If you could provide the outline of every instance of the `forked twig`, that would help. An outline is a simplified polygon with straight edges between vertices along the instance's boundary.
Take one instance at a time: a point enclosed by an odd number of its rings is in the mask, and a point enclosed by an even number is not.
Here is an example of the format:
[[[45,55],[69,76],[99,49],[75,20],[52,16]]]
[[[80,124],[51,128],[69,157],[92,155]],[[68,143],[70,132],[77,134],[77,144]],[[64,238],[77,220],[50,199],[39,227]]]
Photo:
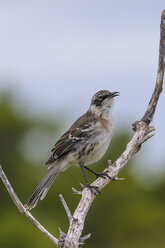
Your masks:
[[[71,221],[72,217],[72,215],[68,206],[65,200],[62,195],[61,193],[59,196],[62,203],[67,214],[67,215],[69,222]]]
[[[141,120],[142,121],[137,121],[133,124],[133,128],[135,133],[131,140],[127,145],[125,150],[115,162],[114,164],[108,163],[109,165],[105,172],[109,174],[108,175],[107,179],[99,178],[92,183],[93,186],[97,186],[100,191],[111,181],[110,178],[118,179],[118,175],[121,170],[125,167],[128,162],[133,156],[136,153],[140,150],[142,144],[147,140],[153,136],[154,127],[149,126],[153,118],[156,108],[159,97],[162,90],[164,72],[165,60],[165,10],[163,10],[161,18],[161,24],[160,43],[159,56],[158,71],[156,83],[152,96],[145,113]],[[59,240],[51,235],[25,208],[15,193],[8,180],[0,165],[0,176],[3,182],[14,202],[17,207],[22,214],[25,214],[28,219],[46,236],[57,246],[63,248],[76,248],[80,247],[85,240],[91,236],[89,234],[81,238],[81,234],[83,230],[86,216],[96,195],[92,194],[90,190],[86,188],[81,192],[73,189],[74,192],[82,195],[81,199],[72,217],[72,215],[62,195],[60,195],[60,198],[67,214],[70,224],[69,229],[67,234],[64,234],[61,230]]]

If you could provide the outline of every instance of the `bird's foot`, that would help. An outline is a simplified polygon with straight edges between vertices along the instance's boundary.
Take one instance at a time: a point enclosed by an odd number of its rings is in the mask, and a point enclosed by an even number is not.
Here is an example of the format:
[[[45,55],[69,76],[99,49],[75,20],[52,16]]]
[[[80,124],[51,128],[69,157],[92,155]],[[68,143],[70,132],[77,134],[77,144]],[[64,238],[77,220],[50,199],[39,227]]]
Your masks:
[[[82,189],[86,188],[90,189],[91,193],[96,194],[94,195],[100,194],[101,194],[101,193],[98,187],[96,186],[91,185],[88,183],[87,182],[86,186],[85,186],[81,184]]]
[[[94,195],[100,194],[101,194],[101,193],[98,187],[97,186],[93,186],[89,184],[87,184],[86,187],[90,189],[92,193],[96,194]]]
[[[111,180],[113,180],[115,179],[109,176],[107,171],[106,171],[102,173],[98,173],[94,174],[96,175],[96,178],[102,177],[103,179],[107,179],[107,178]]]

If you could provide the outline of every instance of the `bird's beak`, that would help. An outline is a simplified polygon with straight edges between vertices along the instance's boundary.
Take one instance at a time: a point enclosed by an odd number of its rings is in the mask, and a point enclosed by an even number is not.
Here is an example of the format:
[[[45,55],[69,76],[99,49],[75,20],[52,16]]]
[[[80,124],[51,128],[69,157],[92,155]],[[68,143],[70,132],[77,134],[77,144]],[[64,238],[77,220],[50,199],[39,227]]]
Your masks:
[[[119,96],[119,92],[111,92],[110,95],[111,98],[118,96]]]

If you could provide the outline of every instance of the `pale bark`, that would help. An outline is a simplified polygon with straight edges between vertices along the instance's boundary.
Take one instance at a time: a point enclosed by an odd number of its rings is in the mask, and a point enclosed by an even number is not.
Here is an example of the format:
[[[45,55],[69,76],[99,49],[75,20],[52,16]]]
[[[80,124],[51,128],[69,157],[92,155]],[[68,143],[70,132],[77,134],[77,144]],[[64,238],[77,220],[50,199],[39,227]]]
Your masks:
[[[142,144],[154,135],[153,131],[155,130],[153,126],[150,126],[150,124],[153,119],[159,97],[162,90],[164,72],[165,60],[165,10],[162,12],[161,21],[160,44],[158,70],[156,84],[150,101],[144,115],[140,121],[136,121],[133,125],[133,129],[135,132],[131,140],[127,145],[125,150],[116,161],[112,164],[108,160],[108,167],[105,171],[107,172],[110,177],[116,180],[122,180],[118,178],[119,172],[125,167],[128,162],[140,149]],[[73,190],[74,193],[81,194],[81,199],[73,215],[73,217],[62,195],[59,196],[65,209],[67,214],[70,225],[67,234],[64,234],[60,229],[60,235],[59,239],[55,238],[25,209],[23,205],[18,198],[11,186],[1,167],[0,168],[0,176],[8,191],[14,202],[21,213],[26,215],[27,218],[46,236],[56,245],[61,248],[63,247],[67,248],[76,248],[81,247],[85,240],[90,237],[90,234],[83,237],[81,237],[82,232],[84,228],[85,219],[88,212],[90,208],[92,203],[97,196],[91,192],[88,188],[84,188],[81,192],[74,189]],[[108,179],[99,178],[91,184],[98,187],[100,191],[112,180]]]

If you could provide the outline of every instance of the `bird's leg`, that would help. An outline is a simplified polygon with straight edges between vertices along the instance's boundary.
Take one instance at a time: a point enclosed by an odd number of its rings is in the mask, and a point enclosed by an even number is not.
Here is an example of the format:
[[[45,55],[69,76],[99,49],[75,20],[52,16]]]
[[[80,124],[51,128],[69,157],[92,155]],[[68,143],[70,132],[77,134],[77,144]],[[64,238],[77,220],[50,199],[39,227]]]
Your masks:
[[[87,179],[84,168],[85,168],[84,163],[83,162],[79,162],[81,163],[79,164],[81,169],[86,183],[86,187],[88,188],[93,192],[94,189],[95,193],[94,191],[95,194],[101,193],[100,192],[97,186],[94,186],[90,185]]]
[[[94,171],[86,166],[83,166],[83,167],[92,173],[97,177],[95,178],[101,177],[105,179],[108,178],[112,180],[114,179],[112,178],[108,175],[106,171],[102,173],[98,173]]]

